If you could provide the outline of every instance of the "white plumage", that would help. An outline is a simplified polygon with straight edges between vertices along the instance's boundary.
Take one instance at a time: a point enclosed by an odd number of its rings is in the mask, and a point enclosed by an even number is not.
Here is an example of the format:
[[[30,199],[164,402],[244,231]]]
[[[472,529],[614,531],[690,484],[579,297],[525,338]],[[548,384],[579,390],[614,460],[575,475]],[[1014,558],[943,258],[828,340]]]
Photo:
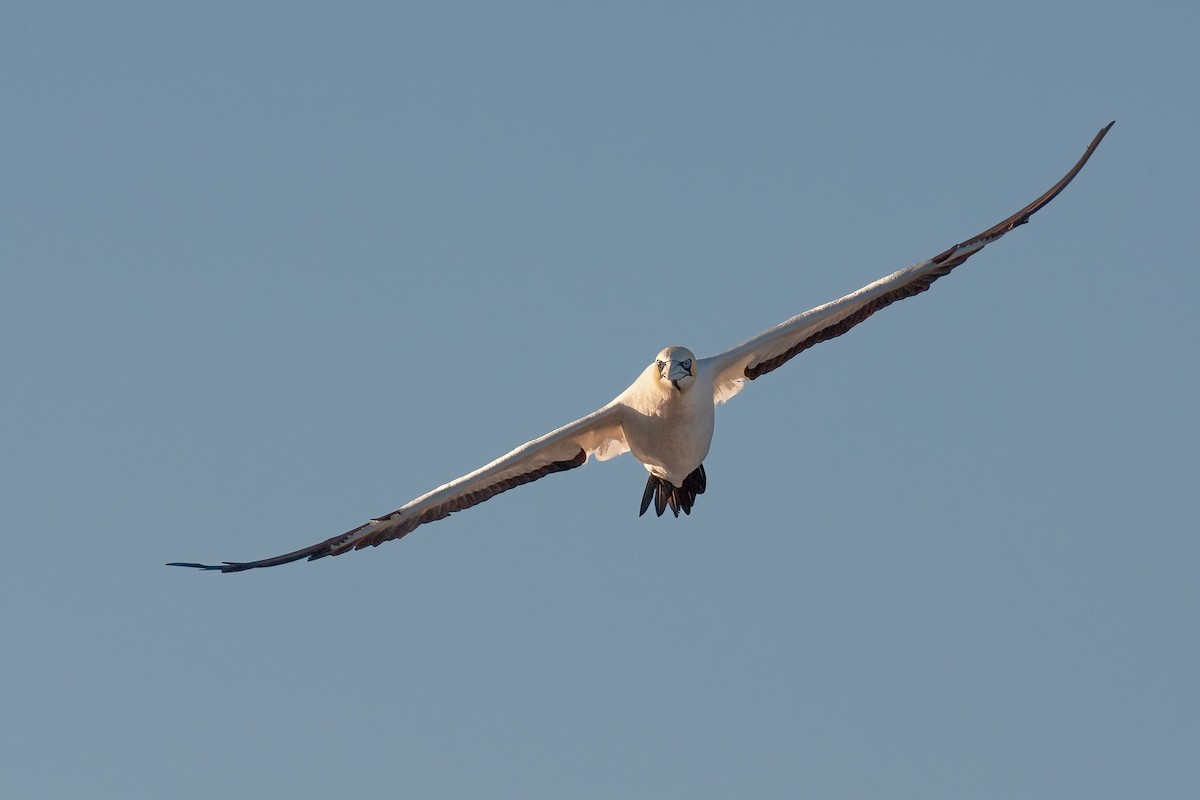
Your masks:
[[[773,370],[814,344],[839,336],[875,312],[897,301],[921,292],[990,243],[1025,222],[1052,199],[1075,177],[1114,123],[1110,123],[1097,134],[1075,166],[1042,196],[997,225],[928,259],[898,271],[844,297],[798,315],[718,355],[698,360],[686,347],[669,347],[661,351],[626,390],[599,410],[521,446],[489,464],[413,500],[402,507],[340,535],[294,552],[254,562],[225,562],[220,565],[173,562],[177,566],[232,572],[339,554],[401,537],[420,525],[481,503],[494,495],[552,473],[581,466],[591,455],[602,461],[630,451],[650,472],[640,507],[643,514],[652,503],[660,517],[668,506],[676,516],[690,513],[697,496],[707,488],[702,460],[707,456],[714,428],[714,407],[732,398],[749,382]]]

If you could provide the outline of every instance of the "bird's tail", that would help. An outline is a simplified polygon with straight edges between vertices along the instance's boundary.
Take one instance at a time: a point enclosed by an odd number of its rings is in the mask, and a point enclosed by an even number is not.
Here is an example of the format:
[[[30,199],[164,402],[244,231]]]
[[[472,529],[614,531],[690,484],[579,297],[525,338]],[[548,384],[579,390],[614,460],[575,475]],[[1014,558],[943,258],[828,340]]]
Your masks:
[[[644,515],[653,500],[656,514],[661,517],[668,505],[677,518],[681,510],[689,516],[697,495],[704,493],[706,486],[706,474],[702,464],[685,478],[681,487],[676,487],[668,481],[651,474],[648,479],[641,503],[639,516]]]

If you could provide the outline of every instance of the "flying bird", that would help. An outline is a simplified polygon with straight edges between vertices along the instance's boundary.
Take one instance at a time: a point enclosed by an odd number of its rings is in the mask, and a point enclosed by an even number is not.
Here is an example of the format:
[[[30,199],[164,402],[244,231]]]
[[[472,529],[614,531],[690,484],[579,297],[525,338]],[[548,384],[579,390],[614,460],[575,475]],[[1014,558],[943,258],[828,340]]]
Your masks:
[[[1000,223],[927,259],[891,274],[837,300],[806,311],[726,351],[707,358],[698,358],[684,346],[663,348],[629,387],[601,409],[522,445],[489,464],[410,501],[398,509],[324,541],[287,554],[250,562],[224,562],[219,565],[175,562],[168,565],[233,572],[280,565],[302,559],[315,560],[401,538],[417,527],[479,504],[500,493],[555,473],[582,466],[592,455],[602,462],[629,451],[650,472],[640,503],[640,516],[652,506],[660,518],[668,507],[675,515],[691,513],[698,496],[706,491],[705,461],[714,431],[714,407],[729,400],[750,382],[770,373],[810,347],[843,334],[878,311],[895,302],[920,293],[989,244],[1026,222],[1070,184],[1115,122],[1101,129],[1069,172],[1041,196]]]

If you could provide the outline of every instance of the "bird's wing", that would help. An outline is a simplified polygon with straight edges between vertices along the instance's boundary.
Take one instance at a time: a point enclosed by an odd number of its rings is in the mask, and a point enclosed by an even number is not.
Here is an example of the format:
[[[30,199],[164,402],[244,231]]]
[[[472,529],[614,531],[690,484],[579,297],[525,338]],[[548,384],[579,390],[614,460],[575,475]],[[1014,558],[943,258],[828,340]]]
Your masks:
[[[1098,132],[1080,159],[1066,175],[1040,197],[1000,223],[967,240],[953,246],[932,258],[902,269],[842,298],[802,313],[725,352],[702,360],[714,375],[714,402],[724,402],[744,388],[745,380],[753,380],[774,370],[813,345],[840,336],[877,311],[897,301],[925,291],[933,281],[947,274],[985,246],[1017,227],[1029,221],[1030,217],[1057,196],[1077,175],[1114,123],[1110,123]]]
[[[507,490],[557,472],[581,466],[593,454],[599,460],[607,460],[629,450],[621,423],[622,407],[616,400],[598,411],[520,446],[493,462],[411,501],[395,511],[374,519],[347,532],[306,548],[271,558],[249,562],[224,562],[220,565],[175,562],[168,565],[231,572],[279,565],[302,559],[311,560],[379,544],[405,535],[421,524],[442,519],[454,512],[469,508]]]

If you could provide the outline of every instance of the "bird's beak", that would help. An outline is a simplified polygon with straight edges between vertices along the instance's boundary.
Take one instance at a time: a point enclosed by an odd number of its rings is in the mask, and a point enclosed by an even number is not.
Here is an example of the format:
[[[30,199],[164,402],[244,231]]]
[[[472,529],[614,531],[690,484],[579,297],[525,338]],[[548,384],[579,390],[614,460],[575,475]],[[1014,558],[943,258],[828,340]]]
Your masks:
[[[669,381],[676,382],[692,374],[687,368],[683,367],[681,363],[672,361],[668,366],[667,375]]]

